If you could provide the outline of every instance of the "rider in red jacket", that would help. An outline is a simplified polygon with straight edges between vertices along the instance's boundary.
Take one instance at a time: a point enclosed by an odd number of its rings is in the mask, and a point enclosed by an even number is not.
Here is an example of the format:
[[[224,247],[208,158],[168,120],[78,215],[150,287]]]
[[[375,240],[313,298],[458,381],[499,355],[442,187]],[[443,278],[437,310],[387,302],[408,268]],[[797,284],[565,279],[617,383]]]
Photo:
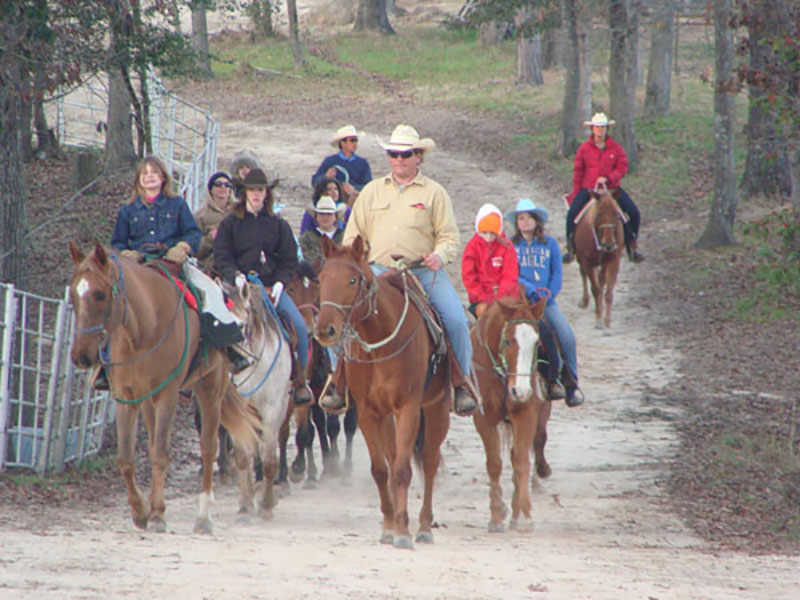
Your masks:
[[[487,203],[480,208],[475,219],[476,234],[470,239],[465,248],[462,259],[462,280],[468,295],[470,312],[477,317],[496,299],[506,297],[519,297],[518,268],[516,251],[502,230],[502,214],[496,206]]]
[[[608,126],[615,121],[609,121],[605,113],[596,113],[590,121],[583,124],[591,127],[592,135],[578,149],[574,162],[572,191],[567,197],[569,209],[566,221],[567,248],[563,257],[563,263],[572,262],[574,250],[573,246],[574,220],[589,200],[589,191],[599,184],[604,184],[609,188],[619,188],[621,194],[617,200],[620,207],[628,216],[628,222],[624,225],[625,240],[631,260],[638,262],[644,261],[644,256],[637,250],[637,243],[640,218],[638,209],[627,193],[621,187],[621,181],[627,172],[628,162],[626,154],[621,145],[607,135]]]

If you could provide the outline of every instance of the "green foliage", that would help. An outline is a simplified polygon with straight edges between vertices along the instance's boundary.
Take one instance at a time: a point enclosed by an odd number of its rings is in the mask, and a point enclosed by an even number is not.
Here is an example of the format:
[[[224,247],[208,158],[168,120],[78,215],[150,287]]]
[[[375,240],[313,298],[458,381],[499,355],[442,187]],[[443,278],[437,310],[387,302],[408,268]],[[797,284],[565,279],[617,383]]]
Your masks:
[[[494,21],[501,22],[515,22],[515,35],[528,38],[544,30],[558,27],[561,21],[560,2],[553,0],[478,0],[472,7],[467,16],[467,22],[474,26]],[[525,15],[517,23],[516,19],[519,15]]]

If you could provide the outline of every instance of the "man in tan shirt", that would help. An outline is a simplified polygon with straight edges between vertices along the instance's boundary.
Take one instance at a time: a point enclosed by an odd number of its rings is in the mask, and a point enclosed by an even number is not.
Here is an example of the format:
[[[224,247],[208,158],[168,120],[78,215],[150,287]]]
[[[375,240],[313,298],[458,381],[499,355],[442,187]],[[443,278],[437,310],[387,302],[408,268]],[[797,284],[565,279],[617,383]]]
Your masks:
[[[436,144],[429,138],[420,139],[416,129],[407,125],[399,125],[394,130],[388,143],[380,142],[387,154],[391,172],[368,183],[362,190],[355,203],[344,234],[343,245],[351,244],[358,234],[369,244],[369,260],[375,273],[380,274],[393,264],[391,255],[400,254],[410,262],[421,258],[424,264],[412,270],[422,283],[431,302],[439,313],[457,361],[454,378],[456,412],[465,416],[477,408],[477,397],[466,379],[470,373],[472,351],[467,320],[459,298],[443,266],[457,257],[459,238],[452,201],[445,189],[433,180],[421,174],[419,168],[425,152],[432,150]],[[320,403],[327,408],[341,408],[337,398],[326,396]]]

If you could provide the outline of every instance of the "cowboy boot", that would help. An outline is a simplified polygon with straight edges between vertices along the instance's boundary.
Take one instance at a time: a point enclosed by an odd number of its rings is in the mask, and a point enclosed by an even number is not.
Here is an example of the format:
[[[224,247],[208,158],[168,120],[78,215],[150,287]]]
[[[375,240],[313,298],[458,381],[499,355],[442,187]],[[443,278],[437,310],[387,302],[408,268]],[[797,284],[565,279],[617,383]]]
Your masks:
[[[336,413],[343,411],[346,407],[346,400],[344,396],[344,387],[343,383],[344,373],[342,360],[340,361],[334,373],[330,374],[323,390],[322,395],[318,402],[319,406],[325,410]],[[342,393],[338,390],[341,386]]]
[[[562,378],[564,382],[564,386],[566,395],[565,399],[565,403],[569,408],[580,406],[584,401],[584,396],[578,387],[577,381],[569,372],[565,366],[562,372]]]
[[[564,253],[562,257],[562,264],[570,264],[574,259],[575,249],[574,236],[574,232],[570,232],[567,238],[567,242]]]
[[[628,253],[630,261],[636,263],[640,263],[644,261],[645,257],[638,250],[638,243],[636,237],[629,242],[628,247]]]
[[[306,370],[302,365],[298,354],[296,348],[292,349],[293,367],[291,377],[293,381],[293,400],[296,405],[302,405],[310,403],[313,398],[313,394],[307,382],[307,375]]]
[[[547,401],[553,401],[567,398],[566,397],[566,391],[563,385],[557,380],[553,381],[548,383],[547,397]]]

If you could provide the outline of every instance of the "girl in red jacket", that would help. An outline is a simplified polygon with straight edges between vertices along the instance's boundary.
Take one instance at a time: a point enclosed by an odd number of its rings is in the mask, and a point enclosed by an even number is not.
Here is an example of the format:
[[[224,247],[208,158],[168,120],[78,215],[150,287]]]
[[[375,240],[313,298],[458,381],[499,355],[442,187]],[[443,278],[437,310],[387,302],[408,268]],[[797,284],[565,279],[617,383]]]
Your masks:
[[[469,311],[478,318],[488,306],[496,299],[504,297],[519,297],[518,270],[516,251],[503,232],[503,220],[502,213],[495,205],[487,203],[480,208],[475,219],[476,234],[467,243],[462,260],[462,280],[467,292],[470,304]]]

